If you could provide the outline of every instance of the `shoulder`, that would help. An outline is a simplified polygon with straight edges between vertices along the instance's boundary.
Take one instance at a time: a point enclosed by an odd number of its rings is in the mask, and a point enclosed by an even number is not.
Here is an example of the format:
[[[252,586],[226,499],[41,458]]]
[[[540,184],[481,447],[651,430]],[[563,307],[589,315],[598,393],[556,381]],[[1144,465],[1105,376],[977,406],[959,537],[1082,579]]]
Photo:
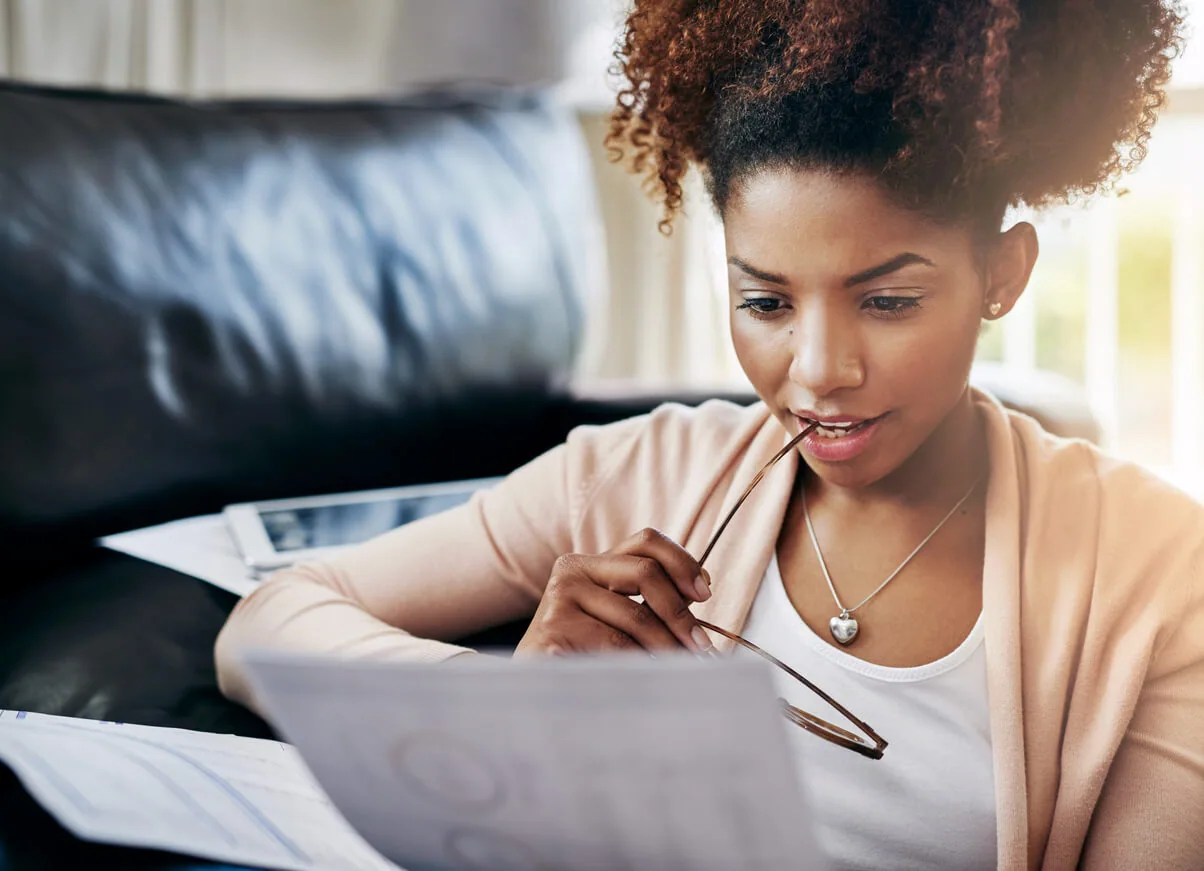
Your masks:
[[[1058,572],[1063,578],[1077,575],[1085,567],[1096,605],[1110,611],[1114,605],[1120,625],[1144,615],[1155,617],[1164,639],[1191,610],[1204,607],[1204,504],[1147,468],[1115,456],[1084,440],[1062,438],[1047,433],[1035,420],[1012,411],[1002,411],[1014,448],[1027,544],[1037,562],[1047,566],[1063,558],[1078,564]]]
[[[1084,439],[1059,437],[1046,431],[1037,420],[1023,413],[1006,408],[990,394],[976,390],[976,400],[986,417],[988,429],[993,431],[992,444],[999,448],[1010,447],[1021,487],[1029,501],[1050,499],[1087,508],[1099,501],[1115,512],[1140,519],[1151,510],[1157,519],[1175,518],[1188,525],[1204,521],[1204,505],[1172,483],[1137,464],[1115,456]]]
[[[695,406],[672,402],[663,403],[647,413],[606,424],[591,424],[574,427],[567,439],[570,450],[606,454],[615,450],[628,449],[635,443],[650,449],[663,450],[721,444],[740,432],[757,431],[769,420],[769,412],[762,402],[742,405],[726,400],[712,399]]]
[[[693,487],[699,486],[714,469],[727,467],[734,457],[742,456],[749,443],[776,424],[763,403],[745,406],[724,400],[709,400],[695,407],[676,403],[664,403],[650,412],[605,424],[583,424],[571,429],[565,441],[511,473],[502,484],[493,489],[493,501],[508,504],[515,500],[546,507],[555,505],[573,530],[578,528],[584,516],[611,518],[619,526],[628,525],[651,508],[654,513]]]
[[[565,444],[565,463],[575,529],[585,537],[579,544],[586,547],[647,525],[662,528],[676,524],[680,513],[690,514],[759,438],[768,438],[777,424],[763,403],[744,406],[723,400],[711,400],[694,407],[669,402],[646,414],[603,426],[585,426],[574,429]]]
[[[1017,462],[1027,490],[1034,496],[1052,499],[1069,506],[1077,505],[1084,511],[1097,503],[1102,517],[1133,524],[1134,531],[1144,529],[1172,536],[1191,530],[1204,533],[1204,505],[1183,490],[1143,466],[1120,458],[1082,439],[1058,437],[1047,432],[1032,418],[1013,411],[1004,411],[1017,451]]]
[[[665,402],[649,413],[609,424],[580,426],[570,433],[566,443],[567,461],[579,479],[590,479],[597,483],[608,477],[628,477],[658,468],[663,477],[679,477],[702,464],[707,457],[710,462],[718,462],[750,443],[771,421],[768,409],[760,401],[746,407],[726,400],[713,399],[696,406]],[[652,464],[639,470],[636,464]]]

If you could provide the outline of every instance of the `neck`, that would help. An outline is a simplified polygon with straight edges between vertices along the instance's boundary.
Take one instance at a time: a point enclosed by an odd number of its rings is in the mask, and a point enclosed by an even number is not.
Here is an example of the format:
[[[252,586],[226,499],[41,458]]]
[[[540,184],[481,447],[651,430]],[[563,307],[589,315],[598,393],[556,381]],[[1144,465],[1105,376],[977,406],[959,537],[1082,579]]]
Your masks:
[[[843,488],[822,482],[813,476],[809,485],[817,499],[831,499],[862,507],[874,503],[890,503],[897,506],[923,506],[931,503],[950,504],[960,498],[987,469],[986,439],[982,419],[974,407],[971,392],[967,389],[950,412],[936,429],[906,461],[891,473],[868,487],[858,488]]]

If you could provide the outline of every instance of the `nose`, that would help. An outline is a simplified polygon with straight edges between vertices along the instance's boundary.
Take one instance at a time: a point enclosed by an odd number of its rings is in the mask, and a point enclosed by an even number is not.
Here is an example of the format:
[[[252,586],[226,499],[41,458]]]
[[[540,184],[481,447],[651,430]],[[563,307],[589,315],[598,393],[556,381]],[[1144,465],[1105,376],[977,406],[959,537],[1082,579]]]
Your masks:
[[[843,389],[860,387],[866,378],[860,338],[856,325],[850,322],[831,306],[815,305],[810,307],[796,323],[793,338],[793,355],[789,373],[791,381],[806,391],[811,397],[822,398]]]

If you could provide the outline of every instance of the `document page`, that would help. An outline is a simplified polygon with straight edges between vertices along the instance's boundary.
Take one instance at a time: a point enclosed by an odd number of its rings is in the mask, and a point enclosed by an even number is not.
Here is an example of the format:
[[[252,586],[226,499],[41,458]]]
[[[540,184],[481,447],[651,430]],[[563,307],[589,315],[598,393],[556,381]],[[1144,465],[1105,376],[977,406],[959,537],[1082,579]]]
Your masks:
[[[198,578],[240,596],[245,596],[258,587],[259,581],[243,560],[221,513],[183,519],[141,529],[110,535],[98,540],[100,545]]]
[[[275,741],[48,716],[0,710],[0,761],[12,768],[30,794],[67,829],[80,838],[113,844],[170,850],[220,861],[282,869],[334,869],[338,871],[396,871],[396,866],[384,859],[356,834],[330,803],[293,748]]]
[[[467,869],[471,871],[645,871],[822,870],[796,768],[790,756],[770,674],[760,662],[687,657],[576,657],[520,661],[471,656],[428,666],[319,659],[263,652],[245,657],[257,697],[350,823],[380,852],[412,871]]]

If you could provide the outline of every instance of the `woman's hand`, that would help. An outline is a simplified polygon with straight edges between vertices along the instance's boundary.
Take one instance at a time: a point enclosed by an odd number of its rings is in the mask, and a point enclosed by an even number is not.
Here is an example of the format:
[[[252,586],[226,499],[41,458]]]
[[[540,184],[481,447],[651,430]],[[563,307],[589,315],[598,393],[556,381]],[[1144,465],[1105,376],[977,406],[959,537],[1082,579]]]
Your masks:
[[[690,554],[671,539],[654,529],[644,529],[611,550],[595,555],[571,554],[558,558],[533,620],[516,649],[516,654],[639,649],[650,651],[684,649],[699,653],[711,650],[711,643],[689,610],[690,604],[710,598],[709,577]],[[641,595],[643,602],[632,601],[633,595]]]

